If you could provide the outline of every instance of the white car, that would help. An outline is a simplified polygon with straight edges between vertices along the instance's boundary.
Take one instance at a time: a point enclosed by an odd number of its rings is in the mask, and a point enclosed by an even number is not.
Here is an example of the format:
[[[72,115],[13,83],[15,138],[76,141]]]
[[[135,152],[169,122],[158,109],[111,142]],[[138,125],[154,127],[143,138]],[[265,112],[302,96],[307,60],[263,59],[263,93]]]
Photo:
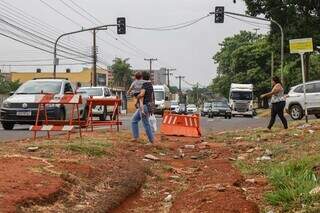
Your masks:
[[[190,114],[194,114],[198,112],[198,110],[196,106],[197,105],[192,104],[188,104],[190,105],[187,105],[187,113]]]
[[[175,113],[179,113],[180,109],[179,105],[177,101],[171,101],[171,105],[170,110]]]
[[[109,88],[101,86],[102,87],[80,87],[78,90],[78,92],[82,93],[83,91],[88,96],[99,99],[104,98],[112,99],[117,97],[113,96]],[[107,117],[107,115],[109,115],[111,120],[111,118],[113,111],[113,106],[106,106],[108,107],[100,106],[96,106],[92,111],[94,116],[98,116],[101,121],[105,121]]]
[[[5,130],[12,130],[16,124],[34,124],[36,120],[36,116],[37,112],[38,104],[34,103],[38,94],[45,93],[50,93],[59,96],[66,94],[74,93],[75,91],[70,81],[63,79],[35,79],[26,82],[20,86],[16,92],[15,92],[3,102],[0,112],[0,120],[2,125]],[[72,105],[55,104],[51,104],[46,107],[47,112],[49,120],[62,120],[69,119],[72,109]],[[87,119],[87,97],[83,93],[83,104],[79,105],[80,115],[82,119]],[[76,112],[73,118],[77,118]]]
[[[304,95],[303,84],[301,84],[291,88],[289,93],[288,94],[286,102],[286,112],[290,114],[291,118],[295,120],[298,120],[303,118],[305,113],[304,100]],[[320,118],[320,81],[314,81],[310,82],[306,82],[306,88],[307,106],[308,114],[313,114],[318,118]]]

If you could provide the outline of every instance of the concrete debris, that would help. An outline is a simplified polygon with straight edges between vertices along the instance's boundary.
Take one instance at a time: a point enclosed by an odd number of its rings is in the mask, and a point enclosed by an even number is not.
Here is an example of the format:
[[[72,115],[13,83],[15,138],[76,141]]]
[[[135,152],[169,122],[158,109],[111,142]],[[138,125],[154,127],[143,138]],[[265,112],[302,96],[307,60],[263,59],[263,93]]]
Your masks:
[[[40,148],[36,146],[30,146],[32,147],[28,147],[27,150],[30,152],[34,152],[38,150]]]
[[[253,184],[257,182],[256,181],[255,179],[246,179],[245,182]]]
[[[317,187],[316,187],[309,192],[310,195],[318,195],[320,192],[320,186],[319,186]]]
[[[194,149],[195,147],[195,145],[185,145],[184,148],[187,149]]]
[[[270,156],[270,158],[273,154],[271,150],[267,149],[266,149],[264,153],[264,156]]]
[[[171,202],[173,198],[173,197],[170,193],[168,196],[164,198],[164,201],[167,202]]]
[[[160,159],[150,154],[148,154],[143,157],[146,159],[155,161],[159,161]]]

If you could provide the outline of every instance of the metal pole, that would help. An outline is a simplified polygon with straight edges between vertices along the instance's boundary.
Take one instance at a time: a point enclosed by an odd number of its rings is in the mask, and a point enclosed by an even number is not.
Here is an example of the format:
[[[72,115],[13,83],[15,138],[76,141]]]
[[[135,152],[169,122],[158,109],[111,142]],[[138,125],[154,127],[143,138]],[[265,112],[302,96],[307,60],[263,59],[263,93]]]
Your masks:
[[[272,86],[272,79],[274,75],[274,54],[272,51],[271,56],[271,88]]]
[[[65,36],[79,33],[88,31],[97,30],[107,30],[108,27],[119,26],[116,24],[112,24],[108,25],[104,25],[91,28],[85,29],[80,30],[67,33],[65,33],[59,36],[56,40],[54,46],[54,58],[53,67],[54,65],[53,77],[56,78],[56,68],[58,64],[57,51],[57,46],[60,39]]]
[[[304,53],[300,53],[301,58],[302,72],[303,85],[304,95],[304,103],[305,113],[306,123],[308,123],[308,118],[307,103],[306,88],[305,72],[304,59]]]
[[[94,28],[93,33],[93,85],[96,86],[97,86],[97,58],[96,43],[96,31]]]

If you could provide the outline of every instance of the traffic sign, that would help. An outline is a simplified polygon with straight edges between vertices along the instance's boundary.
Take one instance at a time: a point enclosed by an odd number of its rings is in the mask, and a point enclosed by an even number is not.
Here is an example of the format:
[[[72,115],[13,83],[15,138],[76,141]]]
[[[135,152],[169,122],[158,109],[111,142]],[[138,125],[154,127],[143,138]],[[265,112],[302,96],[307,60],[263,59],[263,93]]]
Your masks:
[[[314,51],[313,46],[313,39],[311,38],[305,38],[303,39],[293,39],[289,41],[290,45],[290,53],[301,53],[312,52]]]

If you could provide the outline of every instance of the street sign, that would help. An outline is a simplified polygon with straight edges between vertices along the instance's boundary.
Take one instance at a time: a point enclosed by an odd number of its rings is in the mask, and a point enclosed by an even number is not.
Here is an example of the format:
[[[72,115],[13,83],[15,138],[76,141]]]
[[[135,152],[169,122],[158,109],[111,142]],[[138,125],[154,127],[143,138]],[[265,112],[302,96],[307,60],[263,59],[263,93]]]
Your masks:
[[[295,53],[301,53],[312,52],[314,51],[313,46],[313,39],[311,38],[305,38],[303,39],[293,39],[289,41],[290,45],[290,53],[294,54]]]
[[[290,45],[290,51],[292,54],[296,53],[300,54],[301,60],[302,79],[303,81],[304,100],[304,105],[306,122],[308,123],[308,114],[307,105],[306,86],[305,72],[304,57],[304,53],[313,52],[314,50],[313,46],[313,42],[312,38],[306,38],[302,39],[294,39],[289,41]]]

